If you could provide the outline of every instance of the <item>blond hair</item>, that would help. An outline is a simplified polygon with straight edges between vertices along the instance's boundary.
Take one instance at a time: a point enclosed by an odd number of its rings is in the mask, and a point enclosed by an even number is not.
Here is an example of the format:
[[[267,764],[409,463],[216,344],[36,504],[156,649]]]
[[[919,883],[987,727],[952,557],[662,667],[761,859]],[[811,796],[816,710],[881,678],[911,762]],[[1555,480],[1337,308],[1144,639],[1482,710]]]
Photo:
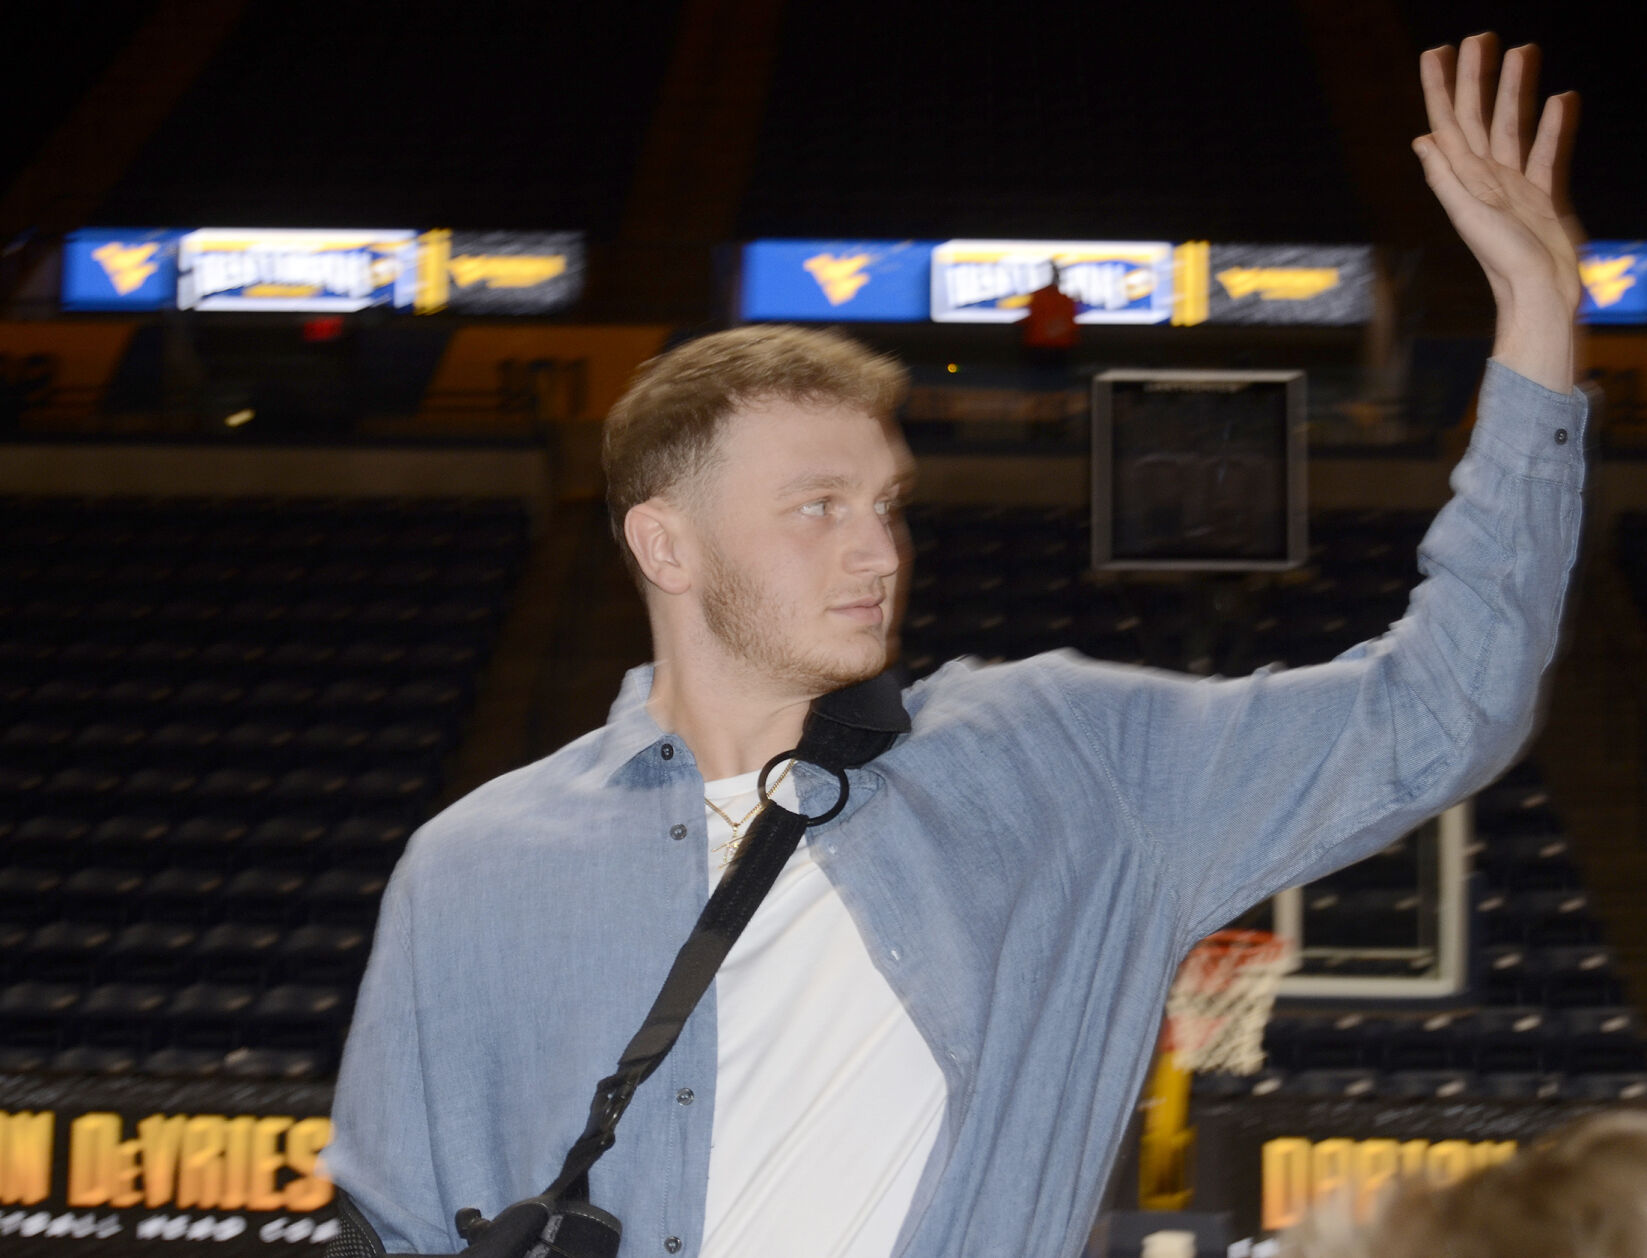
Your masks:
[[[1647,1111],[1621,1110],[1588,1116],[1560,1130],[1509,1160],[1483,1169],[1443,1188],[1407,1180],[1383,1200],[1369,1224],[1356,1225],[1343,1201],[1328,1203],[1283,1237],[1281,1258],[1643,1258],[1647,1253]]]
[[[854,407],[880,418],[891,419],[907,393],[907,373],[900,364],[837,332],[780,325],[751,325],[698,338],[642,364],[605,421],[602,456],[611,528],[632,573],[637,569],[623,537],[624,521],[631,507],[676,489],[714,465],[717,435],[724,421],[742,405],[768,400]]]

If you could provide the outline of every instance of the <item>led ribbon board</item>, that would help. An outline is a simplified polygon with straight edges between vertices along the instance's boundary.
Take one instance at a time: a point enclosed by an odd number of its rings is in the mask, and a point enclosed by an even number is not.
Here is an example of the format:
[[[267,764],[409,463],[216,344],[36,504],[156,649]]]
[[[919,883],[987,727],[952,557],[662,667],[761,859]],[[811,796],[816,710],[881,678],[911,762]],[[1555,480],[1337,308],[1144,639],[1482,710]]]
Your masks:
[[[176,302],[180,309],[249,311],[348,312],[375,306],[411,308],[416,285],[416,236],[412,230],[205,229],[184,234],[179,243]]]
[[[740,318],[745,321],[788,320],[836,322],[922,322],[928,320],[932,242],[875,240],[760,240],[742,246]]]
[[[68,234],[64,241],[61,298],[62,309],[74,311],[132,311],[164,309],[172,305],[176,287],[178,244],[184,233],[174,229],[101,229],[82,230]]]
[[[950,240],[933,248],[931,271],[931,318],[936,322],[1013,323],[1025,318],[1031,294],[1051,281],[1053,263],[1060,269],[1060,289],[1076,300],[1078,324],[1152,324],[1168,322],[1173,312],[1174,247],[1168,242],[1099,242],[980,240]]]

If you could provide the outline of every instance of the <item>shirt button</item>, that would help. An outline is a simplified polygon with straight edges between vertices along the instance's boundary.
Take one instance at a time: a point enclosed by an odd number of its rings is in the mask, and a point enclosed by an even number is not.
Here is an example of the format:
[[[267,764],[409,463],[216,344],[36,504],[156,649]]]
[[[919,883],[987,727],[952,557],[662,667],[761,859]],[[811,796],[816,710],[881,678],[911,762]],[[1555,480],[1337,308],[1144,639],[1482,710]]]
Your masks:
[[[682,1242],[679,1237],[671,1235],[665,1238],[663,1244],[666,1251],[671,1254],[678,1253],[682,1247]]]
[[[895,947],[890,949],[888,954],[891,960],[896,962],[901,960],[901,953],[899,949]]]
[[[671,838],[675,840],[680,840],[684,839],[687,833],[687,827],[683,824],[677,823],[671,827],[669,833]]]
[[[1566,444],[1569,434],[1565,428],[1558,428],[1555,432],[1554,437],[1557,444]]]
[[[673,758],[674,752],[674,746],[670,743],[664,743],[659,751],[663,760],[669,760]]]
[[[695,1101],[695,1095],[692,1089],[688,1088],[681,1088],[677,1093],[677,1102],[683,1106],[689,1106]]]

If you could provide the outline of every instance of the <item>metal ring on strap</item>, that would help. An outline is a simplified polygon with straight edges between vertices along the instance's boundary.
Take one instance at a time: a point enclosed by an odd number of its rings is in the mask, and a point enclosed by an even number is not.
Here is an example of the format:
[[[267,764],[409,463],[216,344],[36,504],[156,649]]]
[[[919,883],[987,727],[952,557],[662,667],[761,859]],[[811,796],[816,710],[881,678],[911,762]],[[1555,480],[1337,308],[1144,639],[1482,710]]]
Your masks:
[[[835,768],[834,773],[839,785],[839,794],[837,799],[827,811],[814,817],[807,817],[801,813],[806,827],[822,825],[835,818],[843,810],[849,795],[849,785],[845,770]],[[758,795],[763,806],[772,802],[767,792],[767,779],[774,768],[782,762],[796,757],[796,750],[791,750],[776,755],[766,763],[760,772],[757,782]]]

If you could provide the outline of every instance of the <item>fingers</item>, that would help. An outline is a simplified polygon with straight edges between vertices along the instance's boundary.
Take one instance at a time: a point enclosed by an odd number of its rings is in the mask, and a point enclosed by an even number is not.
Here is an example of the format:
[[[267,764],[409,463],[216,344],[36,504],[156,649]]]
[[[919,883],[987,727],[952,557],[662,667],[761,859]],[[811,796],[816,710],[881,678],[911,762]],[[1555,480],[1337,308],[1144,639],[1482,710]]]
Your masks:
[[[1485,119],[1496,83],[1498,43],[1495,35],[1489,32],[1471,36],[1463,41],[1457,57],[1455,89],[1453,93],[1453,109],[1460,129],[1471,150],[1479,156],[1485,156],[1489,152],[1490,143]]]
[[[1458,129],[1452,103],[1456,53],[1450,45],[1425,51],[1420,60],[1420,76],[1430,133],[1439,139],[1444,133],[1456,133]]]
[[[1490,148],[1492,158],[1499,163],[1519,170],[1525,167],[1532,140],[1539,61],[1539,51],[1536,45],[1529,44],[1510,50],[1504,57],[1491,119]]]
[[[1551,98],[1546,104],[1527,159],[1526,175],[1534,185],[1549,195],[1558,214],[1567,214],[1570,208],[1569,173],[1579,114],[1579,98],[1576,92],[1567,92]]]
[[[1426,180],[1445,211],[1456,220],[1458,214],[1467,212],[1470,204],[1475,199],[1465,188],[1433,134],[1414,139],[1413,147],[1421,162]]]

